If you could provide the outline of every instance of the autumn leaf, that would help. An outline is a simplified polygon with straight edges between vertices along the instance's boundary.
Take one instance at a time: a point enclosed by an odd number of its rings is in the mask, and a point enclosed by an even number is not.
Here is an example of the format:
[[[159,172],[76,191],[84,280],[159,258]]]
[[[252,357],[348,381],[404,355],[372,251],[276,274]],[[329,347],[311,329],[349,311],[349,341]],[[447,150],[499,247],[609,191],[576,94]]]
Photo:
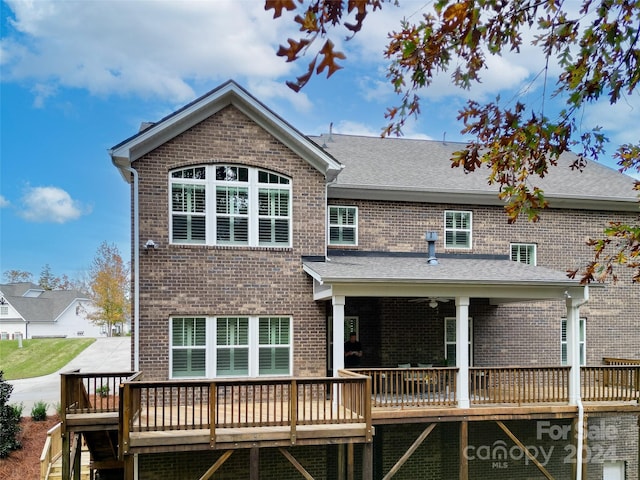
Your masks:
[[[319,53],[324,57],[320,64],[318,65],[316,73],[321,73],[325,68],[329,68],[328,69],[327,77],[329,77],[338,70],[343,68],[335,63],[335,59],[339,59],[343,60],[347,57],[343,53],[334,51],[334,46],[332,40],[327,40],[322,48]]]
[[[274,10],[274,14],[273,18],[277,18],[281,16],[283,9],[289,11],[296,9],[296,6],[293,0],[265,0],[265,11],[272,9]]]

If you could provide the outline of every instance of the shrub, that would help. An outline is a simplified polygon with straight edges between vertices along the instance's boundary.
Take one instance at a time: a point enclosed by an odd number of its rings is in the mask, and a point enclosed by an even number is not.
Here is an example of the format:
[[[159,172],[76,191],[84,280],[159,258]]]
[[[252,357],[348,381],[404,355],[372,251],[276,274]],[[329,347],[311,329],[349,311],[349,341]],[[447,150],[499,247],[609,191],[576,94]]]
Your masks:
[[[42,401],[37,401],[34,405],[31,411],[31,416],[34,421],[42,421],[46,420],[47,416],[47,412],[48,404]]]
[[[8,406],[13,410],[15,415],[19,418],[21,418],[24,410],[24,405],[22,402],[18,404],[17,403],[11,404]]]
[[[101,397],[103,397],[103,398],[108,396],[110,389],[108,385],[104,385],[104,386],[99,387],[96,389],[96,393]]]
[[[21,409],[8,405],[8,401],[10,397],[13,387],[4,380],[4,372],[0,370],[0,458],[5,458],[9,456],[10,452],[21,447],[21,443],[17,441],[17,435],[20,430],[20,425],[19,427]]]

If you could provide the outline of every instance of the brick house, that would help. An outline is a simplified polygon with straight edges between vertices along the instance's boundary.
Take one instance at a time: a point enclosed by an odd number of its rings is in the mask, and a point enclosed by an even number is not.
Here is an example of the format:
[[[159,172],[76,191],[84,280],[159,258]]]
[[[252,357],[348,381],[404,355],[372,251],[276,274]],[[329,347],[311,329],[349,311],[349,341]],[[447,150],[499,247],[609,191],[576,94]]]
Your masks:
[[[336,135],[305,136],[232,81],[226,83],[110,149],[112,161],[132,187],[132,226],[134,269],[133,372],[142,372],[143,382],[127,379],[121,392],[119,455],[125,478],[426,478],[541,478],[638,479],[640,294],[625,271],[617,284],[582,286],[564,273],[586,262],[592,255],[584,240],[599,233],[608,221],[637,221],[638,207],[630,178],[593,162],[580,174],[569,171],[570,155],[541,184],[550,203],[538,223],[508,223],[495,191],[481,174],[469,175],[450,167],[449,156],[464,145],[448,142]],[[191,417],[167,428],[149,424],[149,409],[177,402]],[[344,370],[344,344],[348,331],[355,331],[364,351],[359,367]],[[272,404],[282,405],[281,415],[263,422],[262,409]],[[162,409],[163,418],[176,417]]]

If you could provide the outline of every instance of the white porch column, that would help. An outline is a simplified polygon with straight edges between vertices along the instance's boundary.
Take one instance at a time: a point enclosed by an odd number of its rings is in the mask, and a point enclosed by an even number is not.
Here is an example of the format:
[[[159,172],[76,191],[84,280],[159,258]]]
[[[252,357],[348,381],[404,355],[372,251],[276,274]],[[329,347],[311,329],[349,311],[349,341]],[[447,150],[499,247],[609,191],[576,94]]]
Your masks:
[[[470,301],[469,297],[456,297],[456,365],[458,368],[456,388],[457,398],[457,404],[459,408],[469,408],[470,405],[469,394],[469,307]]]
[[[566,297],[567,319],[566,323],[567,349],[567,363],[570,367],[569,380],[568,386],[569,392],[569,403],[572,405],[578,405],[580,401],[580,366],[580,314],[579,307],[588,301],[588,287],[584,287],[583,291],[577,289],[566,293]]]
[[[332,296],[333,316],[333,376],[337,378],[339,369],[344,369],[344,316],[345,296]]]

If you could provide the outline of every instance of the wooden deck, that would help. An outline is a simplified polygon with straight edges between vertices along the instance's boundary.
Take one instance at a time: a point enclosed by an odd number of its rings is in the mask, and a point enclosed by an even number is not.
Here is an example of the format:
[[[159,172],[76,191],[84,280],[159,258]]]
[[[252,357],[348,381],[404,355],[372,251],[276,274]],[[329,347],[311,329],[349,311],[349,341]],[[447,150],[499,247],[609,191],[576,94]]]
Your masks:
[[[162,381],[144,382],[141,375],[129,372],[110,375],[72,372],[63,375],[63,429],[68,431],[119,430],[119,455],[149,452],[206,449],[229,449],[259,446],[283,446],[338,443],[368,443],[372,441],[375,425],[398,423],[451,421],[477,421],[501,419],[568,418],[577,416],[577,407],[568,403],[568,367],[508,367],[472,368],[469,377],[469,408],[458,408],[456,399],[458,370],[454,368],[366,369],[343,371],[338,378],[293,378]],[[581,368],[582,396],[586,412],[613,413],[625,411],[640,412],[640,365],[604,365]],[[107,390],[111,395],[96,394]]]

